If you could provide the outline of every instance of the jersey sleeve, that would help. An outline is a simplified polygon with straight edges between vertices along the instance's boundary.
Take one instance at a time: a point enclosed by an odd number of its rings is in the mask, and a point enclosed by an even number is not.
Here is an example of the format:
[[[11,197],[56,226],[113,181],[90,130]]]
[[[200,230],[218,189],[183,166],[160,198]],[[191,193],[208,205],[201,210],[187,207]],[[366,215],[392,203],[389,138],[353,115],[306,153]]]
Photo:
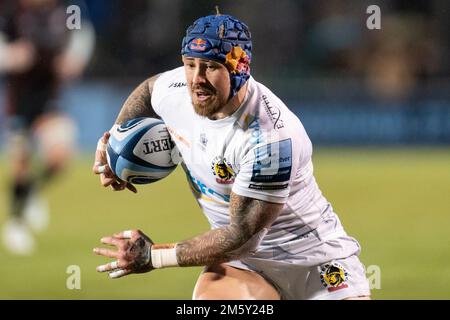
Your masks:
[[[269,143],[259,144],[249,149],[241,161],[240,168],[235,180],[232,191],[237,194],[243,196],[275,203],[285,203],[289,195],[291,178],[298,165],[298,156],[293,154],[293,142],[291,138],[288,138]]]

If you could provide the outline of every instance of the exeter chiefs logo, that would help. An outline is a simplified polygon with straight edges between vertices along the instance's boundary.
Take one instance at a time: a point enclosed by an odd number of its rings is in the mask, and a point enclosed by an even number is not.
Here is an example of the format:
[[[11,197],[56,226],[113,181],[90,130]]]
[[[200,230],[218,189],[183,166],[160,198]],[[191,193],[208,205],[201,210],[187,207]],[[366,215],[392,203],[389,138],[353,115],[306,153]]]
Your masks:
[[[348,274],[344,267],[339,264],[334,262],[320,266],[320,275],[321,281],[324,287],[328,288],[328,291],[330,292],[349,287],[346,283],[348,276]]]
[[[213,159],[212,165],[213,173],[216,177],[216,181],[221,184],[230,184],[234,183],[235,177],[236,175],[233,170],[230,163],[224,158],[220,156],[217,157]]]

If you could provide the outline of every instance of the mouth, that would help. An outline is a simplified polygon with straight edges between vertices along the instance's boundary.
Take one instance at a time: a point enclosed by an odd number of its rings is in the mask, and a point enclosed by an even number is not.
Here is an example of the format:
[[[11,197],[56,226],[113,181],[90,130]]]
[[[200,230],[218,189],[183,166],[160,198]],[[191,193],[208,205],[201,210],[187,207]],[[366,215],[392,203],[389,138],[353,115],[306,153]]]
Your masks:
[[[209,99],[212,95],[212,93],[208,91],[204,90],[196,90],[195,89],[194,94],[198,101],[205,101]]]

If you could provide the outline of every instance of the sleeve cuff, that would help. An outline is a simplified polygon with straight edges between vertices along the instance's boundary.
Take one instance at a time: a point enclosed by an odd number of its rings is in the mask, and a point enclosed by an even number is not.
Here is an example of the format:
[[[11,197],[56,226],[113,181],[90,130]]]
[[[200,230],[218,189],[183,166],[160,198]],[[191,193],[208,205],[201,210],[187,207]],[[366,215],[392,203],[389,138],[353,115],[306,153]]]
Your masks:
[[[286,196],[271,195],[266,193],[261,193],[255,190],[255,191],[248,189],[240,187],[235,184],[232,189],[232,193],[233,192],[241,196],[252,198],[264,201],[281,204],[285,204],[289,198]]]

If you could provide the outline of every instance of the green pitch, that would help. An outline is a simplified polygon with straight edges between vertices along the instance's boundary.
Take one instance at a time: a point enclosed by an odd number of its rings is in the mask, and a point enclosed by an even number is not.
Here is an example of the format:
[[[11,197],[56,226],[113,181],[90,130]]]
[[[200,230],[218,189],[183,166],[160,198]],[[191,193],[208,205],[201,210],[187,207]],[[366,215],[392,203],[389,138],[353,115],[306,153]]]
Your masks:
[[[46,190],[52,212],[51,225],[47,232],[37,237],[37,253],[31,257],[22,258],[11,256],[0,246],[0,299],[24,298],[29,299],[189,299],[201,268],[179,268],[159,270],[150,273],[113,280],[95,271],[95,267],[108,261],[92,254],[92,248],[98,245],[100,237],[131,228],[140,228],[156,242],[170,242],[183,240],[208,229],[207,223],[190,193],[180,168],[168,178],[153,185],[141,186],[137,195],[126,192],[113,192],[100,186],[97,177],[91,174],[90,156],[75,162],[64,176]],[[372,290],[374,299],[450,299],[450,263],[450,242],[448,236],[450,221],[450,152],[442,149],[322,149],[315,152],[314,158],[316,177],[322,190],[340,217],[348,233],[358,239],[362,246],[361,260],[368,266],[375,265],[381,269],[381,289]],[[6,219],[6,169],[3,160],[0,164],[0,223]],[[66,285],[69,278],[68,266],[79,266],[81,273],[80,289],[69,290]]]

